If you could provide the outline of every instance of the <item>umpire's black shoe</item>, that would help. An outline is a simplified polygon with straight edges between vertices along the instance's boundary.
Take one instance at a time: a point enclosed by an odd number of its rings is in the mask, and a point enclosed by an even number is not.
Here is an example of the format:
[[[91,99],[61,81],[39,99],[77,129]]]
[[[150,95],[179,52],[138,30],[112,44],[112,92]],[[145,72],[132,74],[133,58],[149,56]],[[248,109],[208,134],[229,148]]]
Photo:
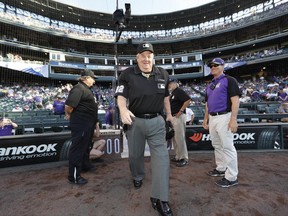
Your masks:
[[[161,201],[158,199],[154,198],[150,198],[152,205],[152,207],[158,211],[161,216],[173,216],[173,214],[168,202]]]
[[[153,208],[156,209],[157,205],[157,200],[159,199],[153,198],[152,197],[150,198],[151,202]]]
[[[76,177],[76,180],[74,177],[68,176],[68,181],[73,184],[77,184],[82,185],[87,183],[88,181],[88,180],[80,176]]]
[[[137,189],[141,188],[142,184],[142,180],[133,180],[134,187]]]
[[[176,166],[179,167],[183,167],[187,165],[188,165],[188,161],[184,159],[181,159],[180,161],[176,163]]]

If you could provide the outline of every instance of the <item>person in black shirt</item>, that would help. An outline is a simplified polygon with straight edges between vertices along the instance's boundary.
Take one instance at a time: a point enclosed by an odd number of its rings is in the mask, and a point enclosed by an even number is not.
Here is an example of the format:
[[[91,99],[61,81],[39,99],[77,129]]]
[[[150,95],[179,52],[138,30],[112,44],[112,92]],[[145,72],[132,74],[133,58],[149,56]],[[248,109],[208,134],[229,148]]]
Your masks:
[[[145,175],[144,170],[144,153],[146,140],[150,148],[152,173],[151,203],[153,208],[157,210],[161,215],[172,216],[173,214],[168,202],[169,192],[169,155],[165,139],[166,131],[164,118],[160,114],[164,110],[167,116],[166,121],[172,121],[172,117],[170,109],[168,86],[169,77],[168,72],[161,68],[153,66],[154,52],[152,44],[144,42],[138,45],[136,58],[138,66],[128,68],[119,75],[119,84],[116,90],[117,101],[120,113],[121,121],[128,126],[127,136],[129,152],[129,163],[135,189],[140,189]]]
[[[189,104],[190,104],[191,100],[190,96],[183,90],[179,87],[178,81],[174,79],[172,79],[169,83],[170,98],[171,110],[173,117],[173,122],[172,120],[173,127],[175,131],[175,134],[173,138],[173,143],[175,151],[175,157],[170,160],[173,162],[177,162],[176,165],[178,167],[182,167],[187,165],[188,163],[188,153],[185,136],[186,130],[186,109]]]
[[[95,98],[90,88],[94,85],[95,81],[95,76],[93,72],[94,71],[86,70],[81,73],[81,77],[79,79],[79,83],[74,86],[71,90],[65,103],[65,107],[66,119],[70,120],[72,142],[69,153],[69,174],[68,179],[71,183],[78,184],[86,184],[88,181],[80,175],[80,171],[88,171],[91,167],[89,159],[90,146],[92,142],[93,133],[96,123],[98,119],[98,106]]]

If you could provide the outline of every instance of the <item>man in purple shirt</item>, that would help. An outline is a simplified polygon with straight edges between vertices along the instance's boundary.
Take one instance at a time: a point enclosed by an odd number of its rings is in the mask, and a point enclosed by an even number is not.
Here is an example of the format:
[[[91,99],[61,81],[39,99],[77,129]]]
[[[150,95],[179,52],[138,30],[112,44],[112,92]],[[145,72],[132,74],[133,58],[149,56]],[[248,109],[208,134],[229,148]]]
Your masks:
[[[236,79],[224,74],[224,60],[220,58],[215,58],[208,65],[211,69],[211,73],[213,77],[212,82],[207,87],[205,101],[206,101],[205,114],[203,122],[203,128],[209,130],[209,132],[214,149],[216,168],[213,170],[208,172],[208,175],[213,177],[224,176],[221,180],[216,181],[216,184],[221,187],[229,187],[238,185],[237,175],[238,177],[238,165],[237,152],[234,145],[233,138],[233,133],[236,133],[238,128],[237,119],[239,104],[239,97],[241,93]]]

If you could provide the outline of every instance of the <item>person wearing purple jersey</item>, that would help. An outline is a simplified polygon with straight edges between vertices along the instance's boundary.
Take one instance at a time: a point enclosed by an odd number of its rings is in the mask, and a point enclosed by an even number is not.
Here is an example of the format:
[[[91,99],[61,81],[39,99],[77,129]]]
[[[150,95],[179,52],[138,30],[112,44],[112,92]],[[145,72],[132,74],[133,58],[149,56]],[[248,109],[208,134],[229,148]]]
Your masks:
[[[7,118],[1,118],[0,121],[0,136],[8,136],[13,135],[12,132],[13,129],[18,127],[18,125],[9,119]]]
[[[209,130],[210,136],[214,149],[216,168],[213,170],[208,172],[208,175],[216,177],[220,176],[224,177],[220,180],[216,181],[216,184],[221,187],[229,187],[238,185],[238,163],[237,152],[234,145],[233,138],[233,133],[236,133],[238,128],[237,119],[239,104],[239,97],[241,93],[236,79],[224,74],[224,60],[220,58],[214,58],[208,65],[211,69],[211,73],[213,77],[212,82],[207,87],[205,100],[206,102],[204,119],[203,120],[203,128]]]
[[[56,100],[54,100],[53,105],[53,111],[55,115],[64,115],[65,113],[65,101],[63,96],[58,95]]]

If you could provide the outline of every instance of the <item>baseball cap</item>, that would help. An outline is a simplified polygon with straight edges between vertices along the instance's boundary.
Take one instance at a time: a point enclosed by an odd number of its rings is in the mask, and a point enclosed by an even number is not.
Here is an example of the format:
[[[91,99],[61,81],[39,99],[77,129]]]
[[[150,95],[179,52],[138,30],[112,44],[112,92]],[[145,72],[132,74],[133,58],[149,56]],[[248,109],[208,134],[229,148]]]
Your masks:
[[[207,65],[210,66],[212,65],[210,64],[222,65],[226,64],[225,63],[223,59],[219,58],[215,58]]]
[[[141,53],[145,51],[151,51],[149,52],[154,53],[154,50],[152,44],[151,44],[147,42],[144,42],[139,44],[137,49],[137,53]]]
[[[175,78],[170,78],[169,81],[169,83],[176,82],[174,83],[179,83],[177,79]]]
[[[95,79],[97,79],[97,78],[94,73],[93,71],[89,70],[85,70],[81,72],[81,76],[89,76]]]

